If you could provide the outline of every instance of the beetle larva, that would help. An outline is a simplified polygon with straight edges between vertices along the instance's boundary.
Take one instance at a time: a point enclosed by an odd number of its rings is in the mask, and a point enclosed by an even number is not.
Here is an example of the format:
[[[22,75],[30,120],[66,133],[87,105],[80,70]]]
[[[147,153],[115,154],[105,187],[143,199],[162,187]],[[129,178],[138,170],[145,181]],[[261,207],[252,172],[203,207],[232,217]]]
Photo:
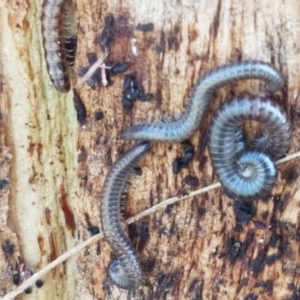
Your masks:
[[[129,176],[138,160],[150,149],[151,144],[148,142],[137,145],[121,157],[112,167],[105,181],[101,197],[101,205],[100,205],[102,229],[105,237],[117,259],[117,260],[112,261],[109,267],[109,275],[115,284],[124,289],[134,290],[139,286],[143,278],[141,268],[134,248],[122,229],[120,207],[121,196]]]
[[[275,102],[264,98],[246,96],[240,99],[235,98],[232,100],[221,105],[214,115],[210,128],[209,139],[209,148],[210,154],[215,171],[228,196],[237,199],[249,200],[267,196],[275,183],[276,177],[276,167],[273,160],[278,158],[286,152],[289,146],[291,137],[291,124],[284,110]],[[253,120],[261,123],[264,127],[267,133],[257,144],[255,141],[247,147],[245,143],[241,142],[241,126],[247,120]]]
[[[215,91],[219,88],[225,85],[239,80],[250,79],[259,79],[265,81],[271,91],[275,91],[283,87],[284,83],[284,78],[282,74],[269,64],[258,61],[244,61],[223,66],[216,69],[204,75],[196,85],[189,102],[188,107],[184,114],[178,120],[171,122],[157,122],[135,125],[124,129],[121,133],[121,139],[127,139],[142,140],[168,142],[182,141],[190,137],[197,129],[208,107],[210,101]]]

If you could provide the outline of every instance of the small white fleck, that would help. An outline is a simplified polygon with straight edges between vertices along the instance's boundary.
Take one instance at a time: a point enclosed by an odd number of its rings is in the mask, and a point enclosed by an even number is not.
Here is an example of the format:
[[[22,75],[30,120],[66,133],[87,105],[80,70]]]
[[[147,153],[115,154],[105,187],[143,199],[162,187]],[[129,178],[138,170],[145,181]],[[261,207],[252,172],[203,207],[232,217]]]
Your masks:
[[[261,244],[265,243],[264,242],[264,239],[258,239],[258,243]]]
[[[137,45],[137,39],[135,38],[134,37],[131,41],[131,48],[133,55],[137,56],[139,55],[139,51]]]

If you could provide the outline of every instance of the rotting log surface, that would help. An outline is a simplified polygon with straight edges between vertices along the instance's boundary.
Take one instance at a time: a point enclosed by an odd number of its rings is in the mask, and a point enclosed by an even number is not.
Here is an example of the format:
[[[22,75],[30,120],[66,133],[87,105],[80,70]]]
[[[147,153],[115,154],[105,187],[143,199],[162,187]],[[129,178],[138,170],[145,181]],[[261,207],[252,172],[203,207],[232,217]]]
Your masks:
[[[111,14],[114,18],[114,38],[107,61],[130,63],[130,68],[125,74],[137,72],[137,78],[154,97],[150,102],[136,102],[132,110],[125,112],[121,103],[124,74],[113,76],[110,86],[91,89],[85,84],[76,90],[86,108],[87,114],[84,126],[76,124],[76,112],[73,107],[73,94],[62,95],[52,88],[45,68],[40,31],[40,1],[31,2],[5,1],[0,2],[0,20],[1,70],[4,84],[1,94],[1,112],[6,114],[1,128],[1,153],[12,153],[9,176],[1,164],[1,176],[10,177],[9,210],[1,208],[1,245],[8,239],[16,244],[16,254],[34,270],[41,268],[78,242],[90,237],[89,226],[99,225],[99,195],[106,175],[114,161],[134,143],[117,140],[121,128],[141,121],[178,116],[185,105],[194,84],[205,72],[222,64],[243,59],[257,59],[272,63],[287,77],[287,85],[278,98],[290,116],[294,127],[290,153],[299,151],[299,114],[298,93],[300,64],[298,39],[300,35],[300,3],[296,0],[282,0],[254,2],[234,0],[174,1],[91,1],[77,0],[78,28],[78,47],[75,70],[88,65],[87,52],[101,54],[101,49],[95,42],[103,30],[105,18]],[[135,245],[146,272],[146,280],[137,293],[139,299],[299,299],[299,206],[300,196],[298,191],[299,175],[298,159],[280,166],[277,184],[268,200],[255,202],[253,206],[236,205],[218,189],[179,203],[134,223],[129,228],[129,234]],[[199,177],[201,187],[211,184],[215,179],[207,149],[207,130],[213,113],[222,101],[245,92],[262,95],[268,94],[264,85],[256,81],[245,81],[222,88],[216,94],[198,132],[190,139],[197,153],[191,164],[177,175],[172,174],[172,161],[183,153],[180,144],[155,144],[151,152],[141,161],[142,175],[133,177],[127,199],[125,219],[173,195],[189,192],[189,187],[183,184],[183,179],[187,174]],[[41,290],[33,292],[31,299],[126,299],[128,293],[113,286],[107,277],[107,267],[111,259],[110,247],[102,240],[49,273]],[[154,31],[145,32],[136,30],[137,23],[154,23]],[[4,275],[8,264],[8,257],[1,253],[0,269]],[[4,293],[12,288],[10,279],[2,289]],[[98,121],[94,115],[103,112],[104,118]],[[3,202],[5,207],[8,191],[4,190]],[[138,56],[133,54],[134,46],[138,49]]]

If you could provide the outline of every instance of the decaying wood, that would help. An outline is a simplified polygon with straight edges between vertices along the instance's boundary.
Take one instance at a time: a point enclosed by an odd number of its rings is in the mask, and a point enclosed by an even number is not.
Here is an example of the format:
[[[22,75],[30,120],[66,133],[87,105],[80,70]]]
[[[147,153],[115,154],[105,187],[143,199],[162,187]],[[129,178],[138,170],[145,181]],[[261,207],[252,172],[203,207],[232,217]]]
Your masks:
[[[2,279],[9,273],[8,280],[1,282],[1,297],[13,288],[11,271],[6,268],[15,259],[25,263],[34,271],[41,269],[67,250],[89,238],[92,226],[99,226],[99,195],[106,175],[114,161],[135,143],[118,140],[120,128],[143,121],[179,116],[195,83],[205,72],[222,64],[243,59],[257,59],[272,63],[287,77],[287,86],[278,96],[278,100],[286,109],[293,123],[293,137],[289,154],[300,150],[299,76],[300,64],[298,38],[300,34],[300,4],[297,0],[253,1],[226,0],[182,1],[119,1],[77,0],[78,44],[75,72],[89,65],[87,54],[94,53],[99,59],[105,50],[98,43],[109,42],[109,54],[105,61],[116,63],[129,62],[130,68],[125,72],[111,77],[109,86],[103,87],[101,82],[92,89],[85,83],[76,89],[79,124],[73,102],[73,91],[63,96],[51,86],[44,62],[40,26],[41,1],[0,1],[0,63],[3,88],[0,95],[1,103],[0,145],[1,179],[8,177],[11,184],[0,190],[1,208],[0,240],[2,247],[8,241],[16,246],[11,256],[0,250],[0,270]],[[136,248],[146,273],[145,281],[135,296],[139,299],[300,299],[299,274],[299,174],[298,159],[279,166],[280,176],[270,198],[247,205],[233,202],[225,196],[220,188],[170,206],[130,225],[128,232]],[[187,194],[192,188],[182,182],[188,174],[200,179],[200,187],[214,183],[215,178],[207,148],[207,130],[213,113],[222,101],[245,92],[266,96],[267,91],[262,83],[253,80],[238,83],[219,89],[199,130],[190,140],[195,148],[195,157],[188,167],[175,176],[172,172],[172,162],[182,154],[181,144],[156,144],[140,163],[143,175],[132,177],[124,218],[129,217],[173,195]],[[102,238],[44,276],[44,286],[40,289],[33,287],[32,299],[127,299],[130,295],[114,286],[107,277],[107,267],[112,257],[108,244]],[[136,101],[132,110],[124,110],[121,103],[124,76],[134,72],[147,93],[154,93],[154,98],[148,102]],[[154,27],[151,31],[136,30],[137,24],[153,23]],[[74,73],[74,83],[79,79]],[[26,298],[23,293],[18,299]]]

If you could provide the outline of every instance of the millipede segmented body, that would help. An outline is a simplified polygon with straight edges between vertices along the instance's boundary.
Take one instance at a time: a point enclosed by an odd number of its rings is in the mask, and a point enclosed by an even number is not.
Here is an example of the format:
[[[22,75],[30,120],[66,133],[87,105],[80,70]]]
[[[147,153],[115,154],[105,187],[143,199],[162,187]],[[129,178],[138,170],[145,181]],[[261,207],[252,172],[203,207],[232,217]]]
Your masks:
[[[289,147],[291,136],[291,124],[285,112],[278,104],[271,100],[259,97],[254,97],[246,96],[239,99],[236,98],[221,105],[214,115],[210,128],[209,139],[209,148],[210,154],[215,171],[226,193],[230,197],[243,200],[250,200],[267,196],[275,183],[276,177],[276,167],[274,161],[285,153]],[[241,126],[247,120],[251,120],[256,121],[263,125],[266,132],[264,136],[247,145],[242,135]]]
[[[124,289],[134,290],[139,286],[143,278],[141,268],[134,248],[130,241],[123,231],[121,221],[120,203],[122,194],[129,176],[138,161],[150,148],[152,144],[148,143],[141,143],[130,150],[119,159],[112,167],[105,181],[101,197],[101,203],[100,205],[102,229],[105,237],[117,259],[117,260],[112,261],[109,267],[109,275],[115,284]]]
[[[71,89],[71,84],[68,71],[68,61],[72,60],[70,57],[75,55],[74,50],[67,49],[70,44],[71,37],[66,36],[66,31],[68,30],[70,21],[69,17],[73,7],[71,0],[44,0],[42,6],[42,15],[41,19],[42,25],[42,34],[45,57],[48,73],[53,84],[60,92],[67,92]]]
[[[267,83],[269,90],[274,91],[278,90],[283,87],[284,83],[283,75],[272,66],[266,63],[258,61],[245,61],[222,66],[204,75],[197,84],[190,99],[187,110],[178,120],[171,122],[157,122],[135,125],[124,129],[121,133],[121,139],[145,140],[152,141],[171,142],[182,141],[190,137],[197,129],[209,105],[211,98],[217,89],[225,85],[239,80],[250,79],[260,79]]]
[[[65,45],[66,57],[66,61],[68,66],[73,67],[74,65],[75,57],[77,46],[77,37],[73,36],[67,36],[69,37],[65,37]]]

